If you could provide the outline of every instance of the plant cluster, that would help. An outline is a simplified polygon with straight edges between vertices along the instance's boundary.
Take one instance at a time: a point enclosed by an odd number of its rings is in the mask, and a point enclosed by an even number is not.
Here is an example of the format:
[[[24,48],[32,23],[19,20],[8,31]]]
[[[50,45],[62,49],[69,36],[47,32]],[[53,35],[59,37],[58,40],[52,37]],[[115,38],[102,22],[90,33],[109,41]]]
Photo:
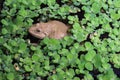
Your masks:
[[[0,80],[120,80],[120,73],[115,71],[120,69],[120,64],[120,27],[120,0],[5,0],[3,4],[3,8],[0,15],[2,25],[0,29],[1,30],[0,35]],[[45,22],[51,20],[56,20],[64,21],[65,23],[71,25],[70,34],[62,39],[60,40],[45,38],[35,43],[38,45],[33,45],[31,38],[28,38],[28,29],[33,23],[37,23],[39,21],[43,21]]]

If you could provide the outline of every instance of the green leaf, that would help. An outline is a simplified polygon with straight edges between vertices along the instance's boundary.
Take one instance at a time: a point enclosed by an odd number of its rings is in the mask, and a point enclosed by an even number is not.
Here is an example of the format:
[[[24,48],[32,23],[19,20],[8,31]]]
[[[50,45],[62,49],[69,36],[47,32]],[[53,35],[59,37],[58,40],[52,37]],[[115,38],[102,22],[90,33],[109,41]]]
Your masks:
[[[18,46],[17,42],[15,40],[11,40],[10,43],[12,46]]]
[[[102,63],[103,68],[106,70],[110,69],[111,65],[108,63]]]
[[[56,2],[55,0],[47,0],[47,4],[50,6],[54,5]]]
[[[113,0],[113,3],[115,7],[120,8],[120,0]]]
[[[1,20],[1,21],[3,25],[9,26],[8,25],[8,21],[7,21],[4,19]]]
[[[25,51],[27,47],[27,44],[23,42],[20,44],[19,45],[19,52],[21,53]]]
[[[57,75],[52,75],[52,79],[50,80],[58,80],[58,79]]]
[[[33,54],[32,59],[34,62],[37,62],[39,59],[40,58],[39,55],[35,54]]]
[[[13,73],[8,73],[7,75],[7,79],[10,80],[14,80],[15,77]]]
[[[60,62],[63,62],[58,64],[60,64],[60,66],[58,67],[62,68],[66,67],[68,65],[68,61],[66,57],[61,57]]]
[[[84,80],[94,80],[92,75],[90,74],[89,73],[88,71],[85,73]]]
[[[102,26],[105,31],[110,32],[112,31],[112,29],[109,23],[107,23]]]
[[[111,54],[110,57],[111,64],[112,62],[114,65],[114,67],[119,68],[120,68],[120,57],[119,59],[120,55],[120,54]]]
[[[111,30],[113,31],[113,32],[116,36],[119,35],[119,30],[116,28],[115,28]]]
[[[96,54],[93,61],[95,67],[98,68],[102,66],[101,57],[101,55],[100,54]]]
[[[52,39],[48,38],[44,38],[43,43],[45,43],[46,44],[48,49],[51,50],[59,50],[61,47],[59,40],[58,40],[51,38]]]
[[[88,51],[93,49],[94,48],[92,44],[89,42],[85,42],[85,47],[87,51],[88,49]]]
[[[63,47],[63,49],[59,51],[59,54],[63,55],[64,56],[65,56],[70,53],[68,50],[69,49],[64,49]]]
[[[10,46],[6,43],[4,43],[3,46],[7,48],[10,52],[14,52],[12,50],[12,46]]]
[[[8,30],[6,28],[2,28],[2,34],[7,34],[8,32]]]
[[[66,71],[66,73],[68,77],[73,78],[73,77],[75,74],[74,70],[72,69],[70,69]]]
[[[118,79],[114,73],[113,69],[111,68],[105,71],[107,73],[101,74],[97,76],[99,80],[113,80],[111,79],[115,80],[119,80],[119,77]]]
[[[99,2],[94,2],[92,5],[92,6],[91,10],[95,13],[99,13],[101,8],[101,3],[100,2],[98,3]]]
[[[69,21],[68,23],[70,24],[73,24],[73,22],[78,22],[79,20],[78,16],[69,16],[67,17]]]
[[[86,20],[90,20],[92,15],[92,14],[87,13],[85,14],[84,15]]]
[[[72,21],[74,20],[74,16],[68,16],[68,19]]]
[[[69,6],[62,6],[64,7],[60,7],[59,15],[60,14],[65,14],[70,11],[68,10],[70,9]]]
[[[3,44],[5,42],[4,39],[5,38],[0,37],[0,44]]]
[[[25,65],[24,65],[25,70],[27,71],[31,71],[33,70],[29,67],[31,66]]]
[[[85,65],[85,68],[89,70],[90,71],[94,70],[93,69],[93,64],[89,62],[88,61]]]
[[[26,5],[30,4],[28,3],[27,0],[20,0],[20,2]]]
[[[34,7],[37,1],[33,0],[31,0],[32,5],[34,5]]]
[[[44,67],[46,70],[50,70],[50,64],[49,60],[46,60],[44,63],[45,67]]]
[[[21,9],[20,9],[18,14],[24,17],[27,17],[28,11],[27,13],[27,9],[26,11],[22,6]]]
[[[73,39],[77,40],[79,42],[84,41],[86,39],[87,35],[85,30],[81,27],[79,23],[75,23],[74,22],[72,31],[73,35]]]
[[[69,36],[65,36],[63,40],[61,38],[60,43],[62,43],[63,47],[65,48],[67,46],[71,45],[73,43],[73,39]]]
[[[53,62],[58,63],[59,63],[60,57],[60,55],[56,54],[53,55],[54,59]]]
[[[73,54],[69,53],[68,55],[67,53],[67,58],[70,63],[71,63],[71,62],[74,58]]]
[[[88,51],[89,52],[85,55],[85,59],[88,61],[92,61],[96,54],[97,53],[93,50],[92,50]]]
[[[34,46],[29,47],[31,48],[31,50],[35,51],[36,49],[36,47]]]
[[[113,9],[113,11],[111,11],[110,15],[113,20],[118,20],[120,18],[120,14],[116,13]]]
[[[80,80],[80,78],[78,77],[74,77],[74,79],[72,80]]]
[[[79,49],[80,45],[79,43],[74,43],[74,45],[73,45],[75,49]]]
[[[82,9],[86,12],[90,13],[91,12],[90,8],[91,10],[90,6],[83,6]]]

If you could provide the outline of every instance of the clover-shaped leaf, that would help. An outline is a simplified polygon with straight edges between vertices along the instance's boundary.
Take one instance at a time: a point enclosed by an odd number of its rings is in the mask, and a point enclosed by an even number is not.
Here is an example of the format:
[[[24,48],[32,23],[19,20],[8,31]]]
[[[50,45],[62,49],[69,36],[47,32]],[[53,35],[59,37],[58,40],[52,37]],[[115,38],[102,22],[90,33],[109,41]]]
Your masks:
[[[73,39],[69,36],[65,36],[64,38],[60,40],[60,42],[64,48],[67,46],[71,45],[73,43]]]
[[[7,34],[8,32],[8,30],[6,28],[2,28],[2,34]]]
[[[86,39],[87,35],[85,30],[81,27],[79,23],[75,23],[74,22],[72,31],[73,35],[73,39],[77,40],[79,42],[84,41]]]
[[[39,59],[40,58],[39,55],[35,54],[33,54],[32,59],[33,61],[37,62]]]
[[[101,59],[101,55],[100,54],[96,54],[93,60],[94,66],[97,68],[101,67],[102,65]]]
[[[93,64],[89,62],[88,61],[85,65],[85,68],[91,71],[93,70]]]
[[[3,44],[5,41],[3,37],[0,37],[0,44]]]
[[[114,65],[114,67],[119,68],[120,68],[120,57],[119,59],[120,55],[120,54],[111,54],[110,56],[110,60]]]
[[[25,70],[29,72],[30,71],[32,71],[31,67],[27,65],[24,65]]]
[[[59,40],[47,38],[44,38],[43,43],[46,44],[48,49],[51,50],[56,50],[61,48],[61,46]]]
[[[63,68],[67,66],[68,66],[68,61],[66,57],[61,57],[60,62],[63,62],[58,64],[60,64],[59,67],[59,68]]]
[[[116,36],[119,35],[119,30],[116,28],[115,28],[112,30],[113,32]]]
[[[74,77],[74,79],[72,80],[80,80],[80,78],[78,77]]]
[[[76,74],[75,73],[73,69],[70,69],[66,71],[67,76],[69,76],[70,78],[74,78],[72,77]]]
[[[48,0],[47,3],[49,6],[54,5],[56,1],[54,0]]]
[[[92,4],[92,8],[91,8],[94,13],[99,13],[101,8],[101,3],[100,2],[98,3],[99,2],[95,2]]]
[[[94,48],[92,44],[90,42],[86,42],[85,45],[86,50],[90,50]]]
[[[113,9],[110,14],[111,18],[114,20],[118,20],[120,18],[120,14],[116,13]]]
[[[7,79],[10,80],[14,80],[15,76],[12,72],[7,74]]]
[[[9,22],[7,20],[3,19],[1,21],[2,24],[8,26],[9,24]]]
[[[27,17],[28,11],[27,13],[27,9],[26,11],[22,6],[21,9],[20,9],[18,14],[24,17]]]
[[[119,0],[114,0],[113,3],[115,7],[120,8],[120,4],[119,6],[120,2]]]
[[[24,52],[27,48],[27,44],[23,42],[20,44],[19,45],[19,51],[20,53]]]
[[[97,53],[93,50],[92,50],[88,51],[88,52],[85,56],[85,60],[90,61],[92,61],[96,54]]]

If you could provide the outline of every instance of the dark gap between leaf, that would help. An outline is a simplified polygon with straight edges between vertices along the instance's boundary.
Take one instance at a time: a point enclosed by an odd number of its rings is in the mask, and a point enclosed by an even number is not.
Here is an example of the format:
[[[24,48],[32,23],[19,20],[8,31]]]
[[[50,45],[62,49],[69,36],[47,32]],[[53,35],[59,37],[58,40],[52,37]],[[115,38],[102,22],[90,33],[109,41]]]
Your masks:
[[[76,13],[70,13],[69,15],[73,16],[77,15],[79,19],[80,22],[84,17],[85,11],[84,12],[81,8],[81,11]]]
[[[113,23],[111,22],[109,23],[111,28],[113,29],[115,27],[111,24]]]
[[[1,11],[3,7],[3,4],[5,0],[0,0],[0,31],[1,29],[2,24],[1,21]]]
[[[5,0],[0,0],[0,13],[2,9],[3,8],[3,4]]]
[[[103,28],[102,27],[101,23],[99,26],[94,29],[96,30]]]
[[[31,72],[27,72],[23,73],[23,75],[24,79],[22,80],[29,80],[27,78],[29,77]]]
[[[60,1],[62,0],[56,0],[57,4],[59,4],[61,6],[64,4]]]
[[[40,39],[37,38],[33,36],[29,33],[28,34],[25,38],[24,36],[24,39],[29,39],[31,43],[37,43],[38,44],[40,40]]]
[[[113,63],[109,62],[114,72],[117,76],[118,77],[120,78],[120,68],[115,68]]]
[[[119,52],[116,52],[116,54],[120,54],[120,50]]]
[[[79,75],[75,75],[75,77],[78,77],[82,80],[84,78],[84,74],[77,74]]]
[[[79,59],[82,54],[85,54],[89,51],[80,51],[78,54],[78,57]]]
[[[41,8],[45,8],[49,6],[47,4],[43,4],[43,2],[40,6]]]
[[[13,58],[12,61],[12,63],[13,65],[18,62],[17,60]]]
[[[100,35],[100,39],[102,40],[106,38],[109,38],[109,34],[110,33],[106,32],[105,33]]]
[[[99,13],[98,14],[97,12],[96,17],[99,17]]]
[[[94,80],[97,80],[97,77],[100,73],[97,69],[96,70],[90,71],[90,74],[93,76]]]

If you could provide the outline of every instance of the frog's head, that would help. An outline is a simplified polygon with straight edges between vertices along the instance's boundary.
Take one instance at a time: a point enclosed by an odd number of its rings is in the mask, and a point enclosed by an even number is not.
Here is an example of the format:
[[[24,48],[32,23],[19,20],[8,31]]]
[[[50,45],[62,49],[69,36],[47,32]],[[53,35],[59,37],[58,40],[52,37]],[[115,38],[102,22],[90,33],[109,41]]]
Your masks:
[[[48,35],[45,31],[44,28],[43,24],[45,23],[38,23],[29,28],[29,33],[34,36],[40,39],[42,39]]]

